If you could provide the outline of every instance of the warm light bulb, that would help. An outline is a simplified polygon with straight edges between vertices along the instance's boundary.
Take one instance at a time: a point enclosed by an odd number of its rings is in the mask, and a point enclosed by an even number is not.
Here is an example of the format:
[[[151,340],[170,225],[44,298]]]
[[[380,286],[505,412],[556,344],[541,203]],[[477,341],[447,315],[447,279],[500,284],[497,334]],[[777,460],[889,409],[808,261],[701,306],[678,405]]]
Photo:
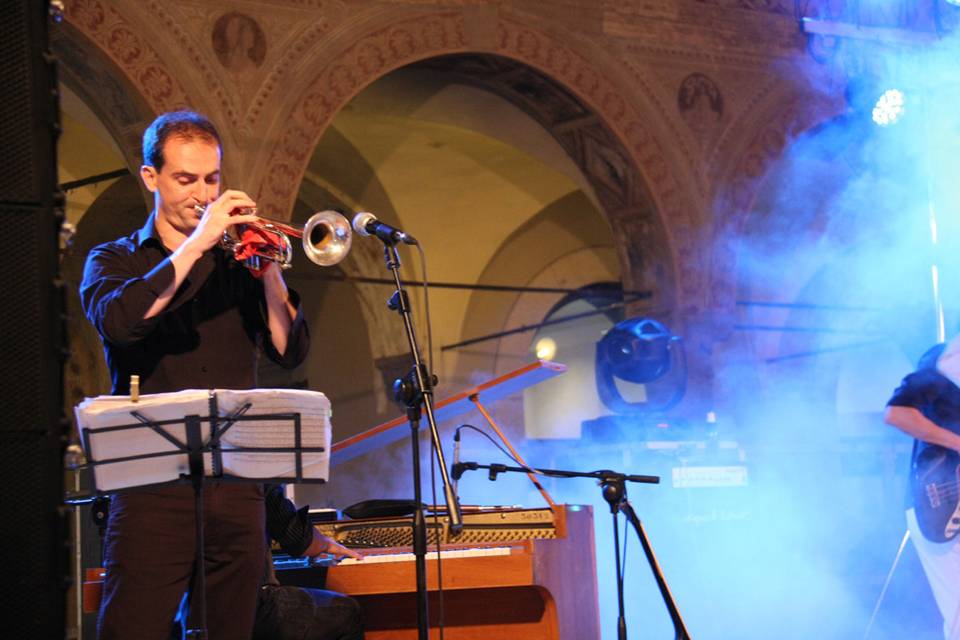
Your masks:
[[[535,346],[536,357],[541,360],[551,361],[555,356],[557,347],[556,342],[551,338],[545,337],[538,340]]]

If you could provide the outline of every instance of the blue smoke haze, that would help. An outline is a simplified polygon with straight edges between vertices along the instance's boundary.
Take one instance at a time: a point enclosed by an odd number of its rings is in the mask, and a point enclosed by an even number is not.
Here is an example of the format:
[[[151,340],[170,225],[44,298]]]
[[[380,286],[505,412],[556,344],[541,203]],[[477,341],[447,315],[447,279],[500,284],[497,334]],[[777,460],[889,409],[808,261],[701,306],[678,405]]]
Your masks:
[[[804,80],[813,90],[833,91],[849,83],[850,109],[791,140],[778,164],[763,178],[742,235],[719,240],[736,251],[738,299],[790,303],[789,308],[739,304],[733,337],[718,337],[714,344],[716,423],[661,417],[636,418],[593,429],[585,439],[521,440],[517,444],[531,465],[582,470],[603,469],[663,476],[660,486],[630,485],[629,492],[693,637],[699,640],[821,639],[862,638],[905,530],[903,510],[910,439],[882,423],[883,404],[922,352],[937,340],[938,322],[932,267],[936,265],[947,336],[956,332],[960,318],[960,98],[960,52],[954,37],[912,50],[854,41],[845,43],[844,67],[827,72],[814,60]],[[869,636],[873,640],[942,638],[939,617],[912,547],[908,544]],[[548,480],[545,484],[558,502],[593,506],[603,638],[617,637],[611,519],[598,487],[588,480]],[[632,638],[673,638],[670,624],[637,539],[627,533],[626,593],[628,630]],[[459,487],[465,504],[543,504],[525,477],[510,474],[490,483],[482,472],[466,474]],[[742,464],[748,470],[748,486],[720,488],[675,488],[670,479],[675,467]],[[906,114],[900,122],[882,129],[871,122],[872,100],[893,86],[906,94]],[[464,432],[463,460],[508,461],[481,437]],[[406,445],[396,445],[387,465],[398,482],[391,495],[409,496],[404,467]],[[703,443],[652,450],[646,442],[665,439]],[[372,474],[369,488],[383,496],[382,475]],[[584,324],[584,340],[596,340],[596,327]],[[444,425],[444,444],[450,457],[451,425]],[[596,403],[596,390],[584,388],[585,403]],[[763,326],[788,327],[793,331],[767,331]],[[570,368],[593,366],[585,357]],[[562,343],[555,359],[565,363]],[[931,241],[935,217],[937,244]]]
[[[903,509],[910,440],[881,421],[884,403],[919,355],[937,340],[938,322],[932,269],[935,264],[948,337],[956,331],[960,296],[960,162],[960,69],[956,38],[909,51],[866,44],[860,55],[872,61],[850,78],[851,109],[790,141],[781,160],[759,185],[759,196],[741,236],[721,239],[737,249],[739,299],[797,303],[790,309],[739,305],[736,332],[716,349],[718,424],[682,424],[691,440],[708,443],[707,448],[651,451],[642,444],[654,428],[639,418],[607,440],[525,442],[530,462],[586,470],[602,468],[662,475],[661,486],[630,486],[630,493],[693,637],[701,639],[862,638],[904,532]],[[941,622],[912,548],[908,544],[869,635],[871,639],[938,638]],[[616,607],[610,515],[598,489],[588,481],[548,481],[557,501],[593,505],[604,639],[616,638]],[[627,622],[631,637],[668,638],[673,632],[640,546],[630,533],[627,568]],[[731,451],[719,448],[719,442],[736,442],[750,476],[747,487],[683,489],[670,486],[675,467],[731,463]],[[477,474],[460,485],[468,502],[502,502],[502,495],[524,495],[523,479],[489,481]],[[872,100],[892,86],[906,94],[906,116],[892,127],[880,128],[871,121]],[[802,331],[761,331],[758,325],[792,327]],[[500,459],[490,449],[466,459]],[[537,504],[540,498],[527,488],[524,503]],[[931,240],[934,217],[938,243]]]

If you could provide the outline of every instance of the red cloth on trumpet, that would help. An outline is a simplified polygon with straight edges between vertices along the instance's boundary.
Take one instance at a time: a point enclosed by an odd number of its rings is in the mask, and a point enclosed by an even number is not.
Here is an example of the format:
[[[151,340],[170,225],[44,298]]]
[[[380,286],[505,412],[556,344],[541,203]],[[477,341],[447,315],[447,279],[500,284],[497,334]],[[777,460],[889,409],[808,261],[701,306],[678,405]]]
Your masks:
[[[239,241],[234,249],[235,258],[239,261],[245,261],[252,257],[269,255],[269,247],[279,247],[282,243],[279,235],[259,226],[243,225]],[[246,264],[255,277],[260,277],[266,268],[266,264],[259,268]]]

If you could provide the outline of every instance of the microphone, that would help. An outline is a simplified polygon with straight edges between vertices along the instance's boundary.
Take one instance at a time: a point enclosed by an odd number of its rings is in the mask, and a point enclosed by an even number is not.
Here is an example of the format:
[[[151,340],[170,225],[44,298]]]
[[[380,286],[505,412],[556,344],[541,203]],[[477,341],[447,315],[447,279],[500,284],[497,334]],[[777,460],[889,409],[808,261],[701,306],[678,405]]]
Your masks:
[[[417,240],[412,236],[398,229],[379,221],[372,213],[366,212],[360,212],[355,215],[352,221],[352,227],[359,235],[367,237],[372,236],[376,236],[384,242],[391,245],[400,242],[410,245],[414,245],[418,244]]]
[[[462,475],[463,471],[460,467],[459,459],[460,457],[460,428],[455,429],[454,442],[453,463],[452,467],[453,483],[454,494],[457,494],[457,484],[459,479]]]

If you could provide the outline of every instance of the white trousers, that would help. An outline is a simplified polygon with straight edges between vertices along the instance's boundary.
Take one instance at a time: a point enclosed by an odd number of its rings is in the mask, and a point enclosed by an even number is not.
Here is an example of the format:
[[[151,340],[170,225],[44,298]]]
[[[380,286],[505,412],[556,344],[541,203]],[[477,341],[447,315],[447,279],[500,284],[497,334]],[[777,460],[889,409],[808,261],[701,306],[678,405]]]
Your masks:
[[[944,619],[944,639],[949,640],[960,640],[960,537],[945,543],[937,543],[927,540],[919,530],[914,509],[910,508],[906,512],[907,526],[939,609]]]

